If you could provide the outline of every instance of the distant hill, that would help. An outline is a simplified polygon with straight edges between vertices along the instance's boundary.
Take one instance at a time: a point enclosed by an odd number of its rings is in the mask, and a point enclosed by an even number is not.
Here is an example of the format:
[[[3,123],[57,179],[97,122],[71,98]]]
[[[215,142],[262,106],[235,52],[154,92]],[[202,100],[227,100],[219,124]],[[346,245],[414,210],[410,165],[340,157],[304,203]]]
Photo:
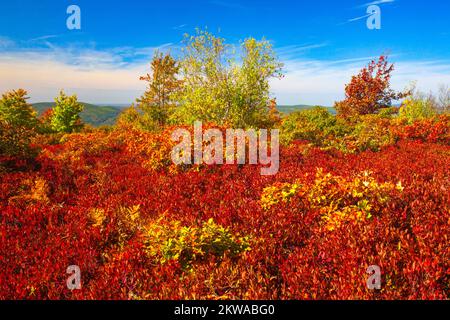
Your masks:
[[[289,114],[298,111],[300,111],[314,108],[316,106],[308,105],[278,105],[277,107],[278,111],[284,114]],[[324,108],[328,108],[331,113],[334,114],[336,113],[335,109],[331,107],[326,107]]]
[[[81,114],[81,117],[84,122],[90,124],[94,126],[109,125],[114,125],[119,115],[127,105],[112,104],[109,106],[89,104],[90,103],[82,103],[84,106],[84,110]],[[289,114],[295,112],[310,109],[315,107],[311,105],[280,105],[276,108],[283,114]],[[33,106],[40,115],[49,109],[54,107],[55,104],[51,102],[34,103]],[[333,114],[336,113],[335,109],[328,107],[329,111]]]
[[[108,106],[117,108],[122,109],[124,109],[130,107],[132,103],[124,104],[120,104],[110,103],[108,104],[98,104],[98,106]]]
[[[110,125],[114,124],[118,116],[123,109],[118,107],[106,106],[100,106],[86,103],[82,103],[84,106],[84,110],[80,115],[82,119],[85,123],[93,125],[93,126]],[[54,107],[55,104],[50,102],[45,102],[41,103],[36,103],[32,105],[40,115],[49,109]]]

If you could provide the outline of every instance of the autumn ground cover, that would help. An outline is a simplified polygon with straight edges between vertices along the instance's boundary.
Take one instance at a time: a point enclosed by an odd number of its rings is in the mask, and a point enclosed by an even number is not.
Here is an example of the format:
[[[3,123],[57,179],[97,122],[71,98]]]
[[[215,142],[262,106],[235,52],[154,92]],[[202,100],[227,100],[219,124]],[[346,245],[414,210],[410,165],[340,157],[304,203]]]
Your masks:
[[[74,96],[68,96],[62,91],[55,101],[55,107],[38,118],[22,89],[2,94],[0,105],[0,299],[449,299],[450,291],[450,116],[450,90],[443,90],[439,98],[423,96],[410,90],[399,93],[390,89],[389,80],[394,69],[384,56],[370,62],[345,88],[345,99],[335,104],[337,116],[321,106],[282,117],[269,93],[269,79],[279,75],[281,65],[275,58],[269,42],[249,39],[242,43],[241,65],[222,58],[228,49],[224,41],[207,32],[200,32],[197,36],[187,37],[186,55],[179,61],[167,54],[156,54],[151,65],[151,73],[141,78],[148,83],[147,91],[134,105],[124,111],[114,126],[94,128],[81,123],[79,114],[83,107]],[[175,164],[170,154],[175,145],[171,133],[180,128],[190,131],[195,120],[204,121],[203,131],[214,128],[222,132],[229,128],[262,128],[280,131],[279,170],[271,175],[261,175],[261,164]],[[67,269],[76,265],[80,272],[81,287],[69,287]],[[381,270],[379,287],[369,287],[367,270],[375,265]],[[395,100],[401,100],[400,108],[392,105]]]
[[[165,162],[163,145],[171,140],[166,132],[157,134],[118,129],[111,132],[102,131],[67,135],[57,144],[43,146],[39,156],[1,174],[0,193],[2,252],[0,293],[3,298],[26,299],[357,299],[447,299],[449,294],[449,155],[449,145],[417,138],[417,132],[377,151],[349,153],[321,148],[297,141],[281,148],[279,174],[263,177],[255,165],[192,166],[173,171]],[[366,288],[368,265],[379,265],[383,273],[383,288],[375,291]],[[82,271],[82,290],[68,291],[66,267],[77,264]]]

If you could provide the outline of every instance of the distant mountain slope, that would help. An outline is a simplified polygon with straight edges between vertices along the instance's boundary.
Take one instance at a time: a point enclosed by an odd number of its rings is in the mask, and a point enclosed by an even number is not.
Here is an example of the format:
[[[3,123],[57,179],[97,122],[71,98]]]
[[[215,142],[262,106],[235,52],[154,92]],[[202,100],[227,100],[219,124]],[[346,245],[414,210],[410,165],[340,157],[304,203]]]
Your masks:
[[[103,106],[85,103],[81,103],[84,105],[84,110],[81,114],[81,117],[84,122],[90,124],[94,126],[109,125],[113,125],[116,121],[118,116],[123,110],[124,106],[120,105],[110,106]],[[311,105],[280,105],[276,107],[281,113],[285,114],[289,114],[293,112],[305,110],[315,107]],[[54,103],[50,102],[45,102],[41,103],[36,103],[32,105],[40,115],[50,108],[54,107]],[[334,114],[336,113],[334,108],[328,108],[330,112]]]
[[[284,114],[289,114],[298,111],[300,111],[314,108],[316,106],[308,105],[278,105],[277,108],[279,111],[280,112]],[[334,114],[336,113],[335,109],[330,107],[325,107],[328,108],[331,113]]]
[[[93,125],[93,126],[110,125],[114,124],[118,116],[123,109],[119,108],[120,107],[100,106],[86,103],[82,103],[84,106],[84,110],[81,114],[81,117],[84,122]],[[54,107],[55,104],[51,102],[45,102],[41,103],[36,103],[32,105],[40,115],[49,109]]]

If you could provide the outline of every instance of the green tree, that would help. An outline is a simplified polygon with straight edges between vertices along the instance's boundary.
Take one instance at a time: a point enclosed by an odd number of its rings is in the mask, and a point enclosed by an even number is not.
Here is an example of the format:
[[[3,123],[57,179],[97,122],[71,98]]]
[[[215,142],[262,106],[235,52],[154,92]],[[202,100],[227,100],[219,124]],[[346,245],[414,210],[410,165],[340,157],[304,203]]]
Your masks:
[[[222,123],[226,113],[226,109],[231,107],[226,100],[226,96],[230,94],[231,89],[227,84],[226,80],[231,78],[230,62],[226,57],[230,48],[225,43],[224,39],[214,36],[208,32],[197,30],[197,34],[194,36],[185,35],[183,53],[183,57],[181,63],[181,69],[184,82],[183,89],[178,97],[181,106],[178,116],[185,122],[191,123],[196,120],[207,121],[214,121],[218,123]]]
[[[257,126],[268,123],[270,99],[269,92],[269,78],[280,76],[282,64],[277,61],[274,52],[270,43],[264,40],[258,41],[252,38],[246,39],[240,46],[240,58],[234,49],[225,43],[223,38],[217,37],[206,31],[197,30],[197,34],[193,36],[186,35],[184,53],[181,63],[181,69],[184,82],[183,89],[178,96],[178,100],[181,106],[178,111],[181,118],[186,122],[197,120],[214,122],[218,124],[226,124],[238,127]]]
[[[74,131],[79,130],[82,126],[81,120],[79,114],[83,111],[84,107],[81,103],[78,102],[76,95],[71,96],[67,96],[62,90],[59,96],[55,100],[55,106],[53,109],[53,115],[51,121],[52,129],[57,132],[63,132],[70,133]]]
[[[22,89],[18,89],[4,93],[0,102],[0,120],[1,120],[13,126],[29,128],[34,128],[37,122],[37,113],[33,108],[31,104],[27,103],[28,98],[27,95],[27,91]]]
[[[151,114],[145,113],[137,109],[134,104],[129,107],[123,110],[120,114],[116,122],[118,127],[126,128],[131,127],[137,128],[143,130],[151,131],[155,131],[160,128],[153,118],[151,118]]]
[[[331,140],[337,137],[342,137],[351,131],[351,129],[345,126],[342,120],[331,114],[327,108],[316,106],[315,108],[294,112],[283,118],[281,126],[281,139],[283,143],[288,144],[295,140],[307,140],[319,146],[323,146]]]
[[[157,52],[153,58],[151,64],[151,74],[142,77],[139,79],[148,82],[147,89],[142,97],[137,99],[138,109],[142,111],[144,117],[149,121],[154,122],[159,126],[164,126],[167,122],[173,111],[176,106],[176,102],[174,100],[174,95],[180,90],[182,83],[177,77],[180,68],[178,62],[169,54],[164,54]]]
[[[22,89],[5,92],[0,100],[0,155],[28,157],[34,155],[34,151],[30,146],[31,141],[36,134],[35,130],[37,122],[36,112],[31,105],[27,103],[27,92]]]
[[[234,100],[237,102],[232,113],[232,118],[235,125],[242,126],[253,125],[260,126],[265,124],[272,119],[269,113],[272,102],[269,93],[270,88],[269,83],[270,78],[275,77],[282,77],[281,69],[283,65],[277,61],[271,44],[266,40],[258,41],[252,37],[244,41],[242,45],[242,64],[239,70],[237,82],[237,95]]]

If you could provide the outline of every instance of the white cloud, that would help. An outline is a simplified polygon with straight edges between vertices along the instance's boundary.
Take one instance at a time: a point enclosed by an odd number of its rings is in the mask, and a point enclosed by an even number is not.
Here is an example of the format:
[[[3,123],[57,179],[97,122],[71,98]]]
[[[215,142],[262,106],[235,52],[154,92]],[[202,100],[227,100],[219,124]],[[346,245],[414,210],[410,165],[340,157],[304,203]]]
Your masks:
[[[156,47],[142,48],[123,47],[106,50],[67,48],[53,46],[49,48],[28,50],[0,50],[0,92],[18,88],[28,89],[32,102],[52,100],[61,88],[70,93],[76,93],[82,101],[96,103],[131,103],[145,91],[145,83],[139,80],[140,76],[148,73],[150,60]],[[330,106],[336,101],[343,98],[345,85],[363,66],[376,57],[361,57],[337,60],[321,60],[298,56],[312,48],[325,46],[327,44],[309,44],[302,46],[291,46],[281,48],[277,51],[285,65],[285,78],[271,81],[271,91],[281,104],[318,104]],[[411,82],[416,80],[419,89],[426,91],[435,90],[440,83],[450,85],[450,61],[413,61],[399,60],[398,56],[390,54],[390,58],[397,57],[396,69],[392,79],[392,85],[397,90],[402,90]],[[164,44],[157,49],[178,51],[178,48],[170,44]]]
[[[292,45],[281,47],[276,50],[278,55],[283,58],[288,59],[292,57],[294,57],[312,50],[322,48],[328,46],[328,42],[323,42],[321,43],[312,44],[296,45]]]
[[[29,91],[32,102],[45,101],[51,101],[58,93],[60,89],[64,89],[69,93],[77,93],[81,101],[99,103],[131,103],[145,90],[145,83],[139,80],[140,76],[148,73],[149,63],[154,51],[167,49],[171,44],[166,44],[158,47],[138,48],[124,47],[101,51],[93,49],[62,48],[54,46],[45,49],[19,50],[0,52],[0,92],[19,88],[23,88]]]
[[[374,1],[361,5],[355,8],[367,8],[372,5],[377,5],[393,3],[396,1],[394,0],[376,0],[378,1]],[[338,25],[343,25],[352,22],[360,20],[367,18],[372,15],[372,13],[368,13],[368,14],[361,16],[360,16],[353,18],[348,19],[347,21],[343,23],[339,23]]]
[[[271,90],[279,104],[316,104],[328,106],[332,106],[334,102],[344,98],[344,91],[345,85],[351,80],[351,76],[357,74],[362,67],[375,57],[360,58],[344,60],[326,61],[306,59],[302,60],[291,60],[285,62],[286,76],[281,80],[271,80]],[[393,88],[397,90],[404,90],[412,81],[417,81],[417,85],[419,89],[427,92],[436,90],[440,84],[450,84],[450,61],[400,61],[395,64],[395,70],[391,82]]]
[[[1,36],[0,37],[0,49],[8,48],[14,46],[15,44],[16,43],[7,37]]]
[[[366,15],[350,19],[347,20],[347,22],[352,22],[357,21],[362,19],[367,18],[373,14],[366,14]]]
[[[173,30],[179,30],[184,28],[188,26],[187,24],[183,24],[176,26],[172,27]]]
[[[42,36],[35,38],[29,40],[29,42],[40,41],[51,39],[59,37],[58,35],[45,35],[43,36]]]

